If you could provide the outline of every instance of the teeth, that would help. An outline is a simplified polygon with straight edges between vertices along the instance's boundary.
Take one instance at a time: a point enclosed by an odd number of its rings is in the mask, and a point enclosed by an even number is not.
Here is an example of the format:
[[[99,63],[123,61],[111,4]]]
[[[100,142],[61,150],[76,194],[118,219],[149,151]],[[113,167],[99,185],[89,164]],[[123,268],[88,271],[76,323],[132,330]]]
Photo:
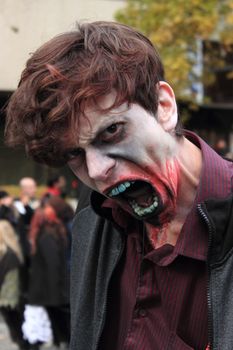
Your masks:
[[[150,206],[146,208],[142,207],[141,206],[137,204],[135,200],[129,201],[130,204],[134,212],[139,216],[144,216],[150,214],[157,208],[158,204],[158,197],[154,196],[153,198],[153,202]]]
[[[123,183],[122,183],[118,186],[112,189],[108,194],[111,198],[112,197],[116,196],[122,193],[135,182],[133,181],[131,182],[127,181]]]

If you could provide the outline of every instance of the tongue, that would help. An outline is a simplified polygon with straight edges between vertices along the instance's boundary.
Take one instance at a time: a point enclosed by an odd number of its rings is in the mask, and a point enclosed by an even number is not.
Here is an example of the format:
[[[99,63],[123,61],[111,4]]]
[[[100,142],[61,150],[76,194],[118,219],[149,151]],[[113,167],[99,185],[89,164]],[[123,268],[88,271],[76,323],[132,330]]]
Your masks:
[[[134,199],[138,205],[142,207],[148,207],[153,204],[154,200],[152,194],[149,195],[147,194],[139,196],[138,197]]]
[[[151,186],[149,184],[145,183],[138,188],[136,189],[134,188],[127,190],[127,193],[125,195],[126,198],[130,200],[135,200],[137,204],[143,207],[147,207],[151,205],[153,202],[153,195]]]

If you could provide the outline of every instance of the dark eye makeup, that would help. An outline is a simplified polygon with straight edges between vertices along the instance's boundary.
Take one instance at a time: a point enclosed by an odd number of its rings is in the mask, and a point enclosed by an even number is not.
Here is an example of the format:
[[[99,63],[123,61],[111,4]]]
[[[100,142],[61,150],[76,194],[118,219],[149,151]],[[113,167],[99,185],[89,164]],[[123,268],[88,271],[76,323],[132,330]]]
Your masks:
[[[122,137],[123,131],[123,125],[125,125],[121,122],[117,122],[119,123],[114,123],[109,126],[98,135],[97,140],[100,142],[104,143],[117,142]]]
[[[66,152],[66,157],[67,161],[70,161],[74,159],[80,160],[80,164],[83,159],[85,155],[85,151],[81,148],[78,147],[76,148],[71,149]]]
[[[99,133],[96,137],[96,138],[91,142],[93,146],[95,144],[97,145],[115,143],[121,141],[124,133],[124,123],[122,122],[117,122],[111,124],[101,131]],[[85,159],[85,151],[83,148],[79,147],[73,147],[75,148],[68,149],[65,153],[65,157],[68,163],[69,162],[75,159],[76,166],[78,166],[82,164],[84,159]]]

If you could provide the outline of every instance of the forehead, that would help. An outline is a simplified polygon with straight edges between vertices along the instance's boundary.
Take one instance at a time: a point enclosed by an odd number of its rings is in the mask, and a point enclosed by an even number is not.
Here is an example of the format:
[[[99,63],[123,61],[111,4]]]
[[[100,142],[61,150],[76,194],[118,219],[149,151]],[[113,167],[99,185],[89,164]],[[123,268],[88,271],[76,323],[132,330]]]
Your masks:
[[[128,110],[129,109],[129,105],[127,103],[123,103],[117,107],[113,107],[115,104],[117,97],[117,93],[113,90],[112,92],[97,99],[96,103],[92,102],[85,106],[84,111],[84,113],[83,113],[86,117],[97,118],[97,119],[102,116],[105,117],[113,115],[116,115]]]
[[[96,104],[92,103],[84,107],[83,113],[78,117],[76,126],[69,130],[64,139],[65,149],[76,147],[80,147],[83,148],[94,141],[104,131],[113,124],[121,123],[125,125],[125,129],[128,135],[134,135],[139,133],[146,128],[147,129],[151,127],[151,131],[155,123],[157,124],[155,116],[153,116],[141,106],[139,104],[126,102],[111,109],[115,102],[118,95],[113,90],[113,92],[98,99]]]
[[[22,181],[21,186],[24,188],[32,187],[36,186],[36,185],[35,181],[31,179],[32,180],[28,179],[24,181]]]

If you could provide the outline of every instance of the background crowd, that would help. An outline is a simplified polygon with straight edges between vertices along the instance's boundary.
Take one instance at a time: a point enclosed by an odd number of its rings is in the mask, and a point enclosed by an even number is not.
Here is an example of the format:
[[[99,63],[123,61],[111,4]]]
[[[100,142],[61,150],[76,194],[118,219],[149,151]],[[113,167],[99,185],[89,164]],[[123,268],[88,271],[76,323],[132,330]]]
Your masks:
[[[70,332],[69,283],[71,236],[70,228],[74,213],[73,209],[66,199],[65,188],[65,180],[63,176],[56,176],[48,180],[47,187],[40,199],[36,198],[37,185],[34,179],[29,177],[22,178],[19,183],[20,189],[20,194],[18,198],[14,198],[4,189],[0,190],[0,310],[3,318],[7,325],[12,341],[16,343],[21,350],[38,349],[45,343],[52,343],[58,347],[68,348]]]

